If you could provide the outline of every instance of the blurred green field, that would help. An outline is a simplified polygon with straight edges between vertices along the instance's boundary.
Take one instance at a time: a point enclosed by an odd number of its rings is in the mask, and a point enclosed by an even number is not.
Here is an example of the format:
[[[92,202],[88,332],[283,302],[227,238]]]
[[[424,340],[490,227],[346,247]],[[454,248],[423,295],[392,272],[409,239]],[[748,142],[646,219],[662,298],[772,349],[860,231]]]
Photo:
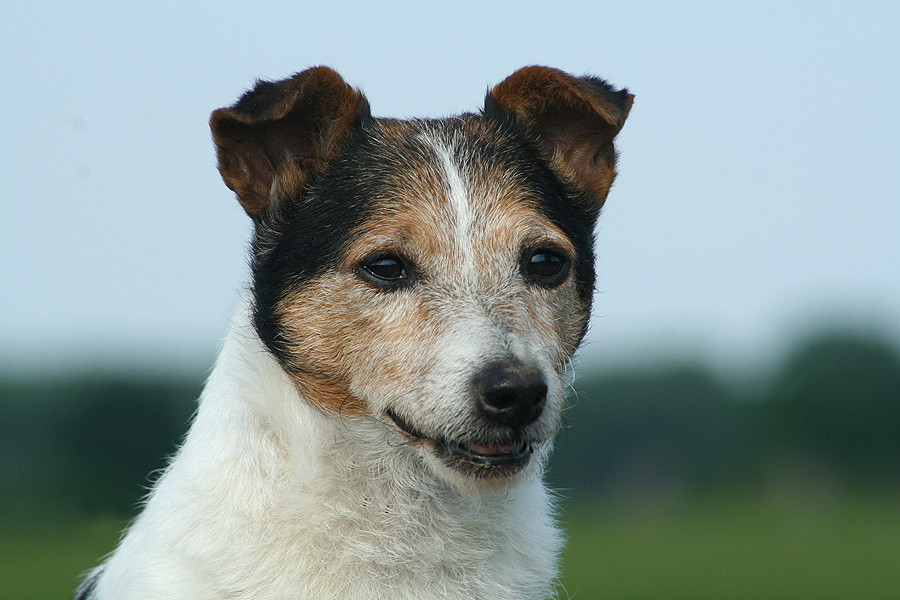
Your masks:
[[[900,512],[896,497],[881,495],[796,503],[759,499],[747,501],[734,496],[684,504],[657,505],[643,502],[629,507],[569,502],[563,517],[570,541],[565,553],[561,598],[588,599],[736,600],[740,599],[893,600],[900,598]],[[12,600],[69,599],[81,574],[114,547],[124,521],[117,517],[79,517],[34,509],[5,518],[0,537],[0,597]]]
[[[656,507],[643,503],[636,507],[604,509],[583,504],[568,511],[565,518],[570,541],[564,556],[563,598],[588,599],[653,600],[783,600],[895,600],[900,598],[900,507],[896,497],[857,496],[852,498],[789,498],[744,500],[739,497],[714,498],[687,506]]]
[[[66,512],[60,513],[47,506],[46,509],[16,510],[5,519],[0,534],[0,598],[11,600],[46,600],[71,598],[82,575],[102,557],[114,548],[124,522],[121,517],[87,517]]]

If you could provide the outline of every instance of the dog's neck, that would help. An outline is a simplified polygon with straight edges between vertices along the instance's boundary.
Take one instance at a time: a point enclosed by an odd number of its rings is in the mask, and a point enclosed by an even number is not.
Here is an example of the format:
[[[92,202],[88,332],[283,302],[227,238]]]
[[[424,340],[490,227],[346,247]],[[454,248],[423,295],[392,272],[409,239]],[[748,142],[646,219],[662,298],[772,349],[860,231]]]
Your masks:
[[[145,562],[181,560],[202,565],[209,576],[198,588],[196,598],[218,597],[226,591],[254,589],[258,597],[408,598],[426,599],[423,590],[433,590],[434,598],[544,598],[552,592],[546,585],[555,578],[560,536],[553,524],[547,492],[537,475],[499,489],[461,491],[435,478],[412,448],[403,447],[384,424],[370,418],[343,419],[322,413],[305,401],[254,333],[246,306],[237,317],[203,395],[195,423],[181,451],[158,485],[117,557],[134,545],[134,551],[145,553]]]

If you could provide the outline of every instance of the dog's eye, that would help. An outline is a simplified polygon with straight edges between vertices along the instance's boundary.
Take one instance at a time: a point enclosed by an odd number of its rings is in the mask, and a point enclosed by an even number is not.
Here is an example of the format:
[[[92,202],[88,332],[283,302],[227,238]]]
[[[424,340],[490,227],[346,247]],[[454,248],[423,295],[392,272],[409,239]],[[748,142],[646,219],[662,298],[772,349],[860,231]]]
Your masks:
[[[410,277],[410,271],[403,259],[397,255],[392,253],[380,254],[365,260],[359,266],[359,271],[363,278],[381,287],[385,287],[392,288],[409,281]]]
[[[566,256],[559,250],[544,248],[538,248],[525,253],[523,268],[526,278],[542,285],[551,287],[561,284],[568,274],[570,262]]]

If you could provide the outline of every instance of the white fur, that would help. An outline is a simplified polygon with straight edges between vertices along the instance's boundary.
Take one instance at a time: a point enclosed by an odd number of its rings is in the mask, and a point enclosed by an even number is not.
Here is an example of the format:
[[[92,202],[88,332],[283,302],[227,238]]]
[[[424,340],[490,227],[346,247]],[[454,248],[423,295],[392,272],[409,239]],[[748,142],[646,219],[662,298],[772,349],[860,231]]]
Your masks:
[[[506,484],[462,489],[437,479],[416,450],[404,444],[395,429],[373,418],[341,418],[328,416],[309,405],[260,342],[251,325],[248,301],[235,319],[217,364],[201,397],[198,414],[185,443],[152,492],[145,509],[106,564],[100,568],[94,597],[103,600],[305,599],[414,600],[443,599],[524,600],[551,597],[561,539],[551,517],[550,500],[540,478],[540,468],[530,470]]]
[[[440,164],[443,171],[445,185],[447,186],[446,194],[453,212],[453,239],[462,253],[463,259],[463,273],[468,273],[475,269],[471,237],[474,220],[473,209],[465,180],[461,171],[451,155],[451,151],[437,137],[425,136],[426,140],[435,150],[440,160]]]

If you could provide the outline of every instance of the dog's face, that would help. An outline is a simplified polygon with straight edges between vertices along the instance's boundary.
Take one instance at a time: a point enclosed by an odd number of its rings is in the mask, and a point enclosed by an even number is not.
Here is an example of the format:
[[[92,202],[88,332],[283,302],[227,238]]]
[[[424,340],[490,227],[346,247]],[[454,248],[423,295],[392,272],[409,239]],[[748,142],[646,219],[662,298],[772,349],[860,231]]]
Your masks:
[[[220,171],[256,224],[253,265],[256,330],[308,402],[342,418],[377,419],[416,449],[439,477],[449,481],[497,481],[521,472],[548,445],[558,425],[571,358],[586,330],[593,287],[592,228],[614,177],[613,139],[626,117],[632,97],[595,79],[576,79],[552,69],[533,67],[519,71],[489,93],[484,113],[428,122],[372,119],[365,99],[327,68],[311,69],[279,83],[261,83],[231,108],[214,112],[211,124],[219,151]]]

